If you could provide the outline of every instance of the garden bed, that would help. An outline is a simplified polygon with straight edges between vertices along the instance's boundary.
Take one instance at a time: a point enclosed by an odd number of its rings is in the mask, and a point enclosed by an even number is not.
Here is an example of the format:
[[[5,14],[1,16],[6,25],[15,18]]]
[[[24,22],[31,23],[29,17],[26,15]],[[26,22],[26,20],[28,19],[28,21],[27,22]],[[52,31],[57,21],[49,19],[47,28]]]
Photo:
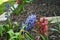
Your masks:
[[[27,4],[24,6],[24,10],[19,15],[17,15],[13,13],[13,14],[11,14],[11,22],[18,22],[20,25],[23,21],[26,20],[26,18],[30,15],[30,13],[36,14],[36,15],[41,15],[42,16],[48,17],[49,20],[49,17],[52,18],[52,16],[55,21],[52,22],[52,24],[49,25],[49,29],[51,27],[51,28],[57,28],[57,24],[55,22],[57,22],[57,19],[56,18],[58,18],[59,22],[60,22],[60,9],[58,5],[55,5],[55,4],[49,4],[49,3],[33,3],[33,4]],[[49,33],[48,33],[49,34],[49,40],[60,40],[60,33],[56,32],[55,31],[53,32],[49,30]],[[2,40],[6,40],[5,36],[6,37],[6,33],[4,33],[4,35],[0,39]],[[3,22],[4,23],[7,21]],[[57,17],[58,16],[58,17]],[[54,18],[55,18],[55,19]],[[2,23],[2,22],[1,23]],[[32,33],[32,32],[31,32]],[[35,34],[34,34],[35,35]]]

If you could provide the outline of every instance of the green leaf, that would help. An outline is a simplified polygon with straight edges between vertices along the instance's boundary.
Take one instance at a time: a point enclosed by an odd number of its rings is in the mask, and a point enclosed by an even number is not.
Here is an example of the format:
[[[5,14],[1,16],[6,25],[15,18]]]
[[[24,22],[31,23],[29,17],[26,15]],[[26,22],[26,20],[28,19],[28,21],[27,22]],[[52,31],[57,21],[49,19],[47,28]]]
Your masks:
[[[17,32],[16,31],[15,36],[19,36],[19,32]]]
[[[19,40],[20,32],[18,32],[14,33],[12,29],[8,31],[7,34],[8,34],[7,37],[8,40]],[[8,39],[8,37],[9,37],[9,38]]]
[[[19,28],[19,24],[17,22],[13,22],[14,25],[15,23],[15,28],[19,29],[17,28]]]
[[[30,3],[34,0],[26,0],[26,3]]]
[[[13,36],[8,40],[19,40],[17,36]]]
[[[49,28],[49,30],[58,32],[59,34],[60,32],[60,31],[56,29],[52,28]]]
[[[27,37],[31,40],[35,40],[33,36],[27,31],[25,32],[27,33],[25,33]]]
[[[25,4],[27,3],[31,3],[33,1],[31,0],[22,0],[21,4],[18,5],[18,8],[17,8],[13,10],[12,10],[15,14],[19,15],[20,13],[23,9]],[[17,12],[17,10],[18,10],[18,11]]]
[[[22,33],[24,29],[27,25],[27,24],[23,26],[20,31],[19,40],[22,40],[22,35],[23,37]]]
[[[49,28],[49,30],[54,31],[58,31],[58,30],[53,28]]]
[[[28,36],[27,38],[25,38],[27,37],[23,38],[23,40],[29,40]]]
[[[58,23],[58,27],[60,31],[60,23]]]
[[[18,15],[19,15],[22,10],[23,10],[24,4],[22,4],[24,3],[20,4],[19,3],[18,8],[14,9],[14,11],[13,12]],[[18,10],[18,11],[17,12],[17,10]]]
[[[47,35],[45,38],[45,40],[49,40]]]
[[[30,3],[34,0],[22,0],[22,3]]]
[[[4,28],[4,32],[5,30],[6,32],[10,30],[9,27],[8,23],[7,25],[6,23],[3,28]]]
[[[3,32],[2,34],[3,29],[3,25],[0,25],[0,36],[2,36]]]
[[[6,36],[6,40],[10,40],[14,35],[14,33],[12,29],[8,31]]]
[[[14,37],[14,33],[12,29],[7,32],[11,38],[13,35]]]
[[[25,30],[23,29],[28,25],[26,24],[21,28],[21,30]]]
[[[17,22],[13,22],[13,24],[16,24],[14,25],[19,26]]]
[[[48,24],[52,24],[51,23],[53,20],[54,19],[50,19],[48,22]]]
[[[45,40],[45,38],[41,33],[40,36],[42,39],[43,40]]]

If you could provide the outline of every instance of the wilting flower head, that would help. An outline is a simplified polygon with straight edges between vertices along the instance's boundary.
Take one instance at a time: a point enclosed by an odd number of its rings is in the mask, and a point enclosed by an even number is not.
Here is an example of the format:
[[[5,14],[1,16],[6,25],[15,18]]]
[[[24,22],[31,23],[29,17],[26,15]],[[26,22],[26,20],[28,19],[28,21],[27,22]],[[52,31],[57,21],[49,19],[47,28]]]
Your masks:
[[[48,25],[47,27],[48,22],[46,18],[42,17],[40,18],[37,20],[36,19],[34,26],[35,24],[35,28],[38,28],[38,33],[41,34],[45,34],[43,35],[47,36],[47,33],[46,33],[48,30]]]
[[[25,22],[25,24],[28,24],[25,29],[26,30],[28,30],[32,28],[34,24],[34,22],[36,19],[36,15],[32,14],[28,16]]]

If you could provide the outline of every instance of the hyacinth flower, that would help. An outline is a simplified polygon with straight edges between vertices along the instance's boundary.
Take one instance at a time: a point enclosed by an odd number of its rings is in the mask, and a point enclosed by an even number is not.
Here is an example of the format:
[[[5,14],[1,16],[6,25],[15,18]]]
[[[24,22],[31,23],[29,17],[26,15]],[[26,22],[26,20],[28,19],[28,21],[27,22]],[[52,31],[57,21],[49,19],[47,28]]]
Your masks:
[[[25,22],[26,23],[22,23],[22,27],[24,24],[28,24],[25,29],[26,30],[31,30],[34,25],[34,21],[36,20],[36,15],[32,14],[28,16]]]
[[[5,11],[9,11],[10,7],[10,4],[6,2],[4,3]]]
[[[44,34],[42,35],[47,36],[48,28],[47,23],[48,25],[48,22],[46,18],[42,17],[40,18],[38,19],[40,20],[35,20],[34,28],[39,28],[37,30],[38,34]]]

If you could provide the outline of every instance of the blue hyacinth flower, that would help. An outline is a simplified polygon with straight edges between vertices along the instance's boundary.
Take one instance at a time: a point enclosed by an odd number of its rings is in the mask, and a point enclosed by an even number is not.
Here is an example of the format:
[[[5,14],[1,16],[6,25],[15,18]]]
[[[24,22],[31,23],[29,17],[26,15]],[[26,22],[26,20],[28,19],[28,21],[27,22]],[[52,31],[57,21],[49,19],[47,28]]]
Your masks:
[[[21,25],[28,24],[25,29],[25,30],[29,30],[32,29],[32,28],[34,24],[35,19],[36,21],[36,15],[32,14],[28,16],[25,22],[26,23],[24,23]]]
[[[10,4],[6,3],[4,5],[6,9],[9,9],[10,8]]]

